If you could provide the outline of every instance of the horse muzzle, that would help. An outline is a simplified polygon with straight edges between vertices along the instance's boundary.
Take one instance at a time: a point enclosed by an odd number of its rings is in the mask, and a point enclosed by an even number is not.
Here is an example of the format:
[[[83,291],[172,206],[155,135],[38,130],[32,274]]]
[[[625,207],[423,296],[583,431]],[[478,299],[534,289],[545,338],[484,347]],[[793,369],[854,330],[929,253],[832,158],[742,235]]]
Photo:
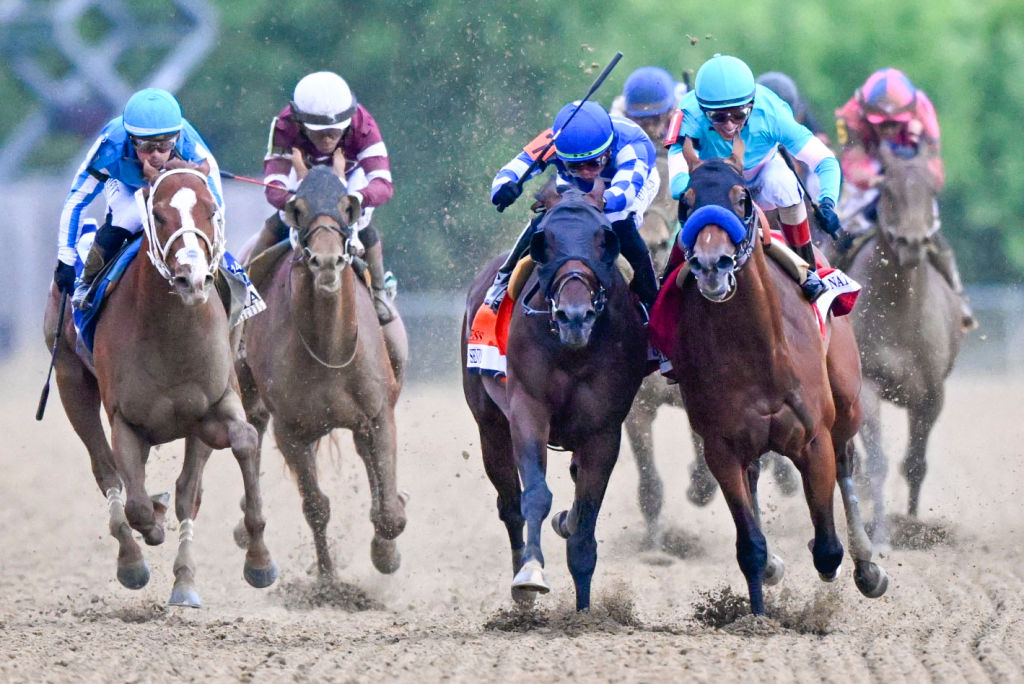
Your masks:
[[[552,325],[559,337],[560,344],[568,348],[574,350],[582,349],[588,345],[597,317],[597,310],[592,306],[576,306],[570,305],[563,308],[554,308],[552,312]]]
[[[205,264],[179,264],[170,280],[175,292],[182,300],[186,306],[196,306],[205,304],[208,300],[214,284],[214,278],[212,270]]]
[[[306,256],[307,265],[313,276],[314,287],[316,292],[325,296],[333,296],[340,290],[342,282],[341,273],[348,263],[341,251],[325,253],[317,252],[308,252]]]

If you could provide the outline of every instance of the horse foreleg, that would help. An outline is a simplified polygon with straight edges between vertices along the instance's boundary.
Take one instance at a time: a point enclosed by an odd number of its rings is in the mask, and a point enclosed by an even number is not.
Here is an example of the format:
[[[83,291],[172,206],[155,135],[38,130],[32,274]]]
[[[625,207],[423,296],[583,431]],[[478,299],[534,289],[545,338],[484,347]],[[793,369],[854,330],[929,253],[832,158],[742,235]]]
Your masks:
[[[152,500],[145,491],[145,464],[151,445],[139,436],[133,427],[127,423],[119,412],[115,412],[111,420],[111,432],[114,459],[123,481],[126,498],[124,506],[125,515],[131,527],[141,533],[146,543],[150,545],[157,545],[163,542],[165,534],[162,517],[158,517]]]
[[[574,581],[576,592],[576,610],[589,609],[592,579],[597,559],[596,523],[608,482],[617,459],[621,436],[620,431],[608,434],[595,435],[576,451],[574,458],[578,464],[573,507],[569,513],[556,516],[564,521],[569,534],[567,540],[567,564]]]
[[[871,541],[867,534],[861,517],[853,480],[854,458],[852,443],[834,443],[833,447],[836,456],[837,472],[837,479],[843,502],[847,522],[848,538],[855,567],[854,581],[861,593],[870,598],[877,598],[885,593],[888,583],[888,577],[885,570],[872,561],[872,548]]]
[[[653,445],[653,422],[658,408],[639,395],[625,421],[625,426],[638,471],[638,497],[640,508],[646,522],[646,534],[642,546],[643,550],[660,550],[662,543],[662,532],[660,522],[660,515],[663,504],[663,484],[654,462]]]
[[[836,479],[836,459],[830,437],[820,431],[809,442],[796,462],[803,478],[804,490],[815,534],[810,546],[814,565],[823,581],[832,582],[840,575],[843,547],[836,533],[833,508]]]
[[[185,445],[185,453],[182,469],[176,483],[175,510],[179,525],[179,544],[173,567],[175,580],[168,605],[200,608],[200,598],[195,587],[195,579],[196,565],[192,551],[194,524],[201,503],[202,491],[202,473],[212,451],[210,447],[195,437],[187,437]]]
[[[397,487],[396,458],[397,441],[393,409],[389,405],[383,412],[367,424],[353,431],[353,438],[356,449],[363,461],[367,472],[372,500],[370,518],[375,530],[375,534],[371,544],[371,560],[378,571],[387,574],[393,573],[400,567],[401,557],[395,539],[404,529],[407,522],[404,497],[400,496]]]
[[[550,589],[543,572],[544,560],[541,545],[541,533],[543,520],[549,515],[552,501],[552,494],[546,483],[546,461],[549,430],[549,416],[545,408],[522,392],[513,393],[510,404],[512,444],[519,476],[523,486],[521,497],[521,512],[526,524],[527,536],[522,565],[513,580],[512,588],[547,593]]]
[[[929,437],[940,412],[943,402],[941,387],[938,393],[930,395],[921,403],[908,407],[909,435],[906,456],[902,466],[902,472],[908,483],[909,488],[908,503],[908,516],[917,517],[921,487],[927,470],[926,454]]]
[[[295,476],[301,499],[303,514],[312,532],[317,559],[317,567],[320,578],[324,579],[333,577],[334,570],[326,531],[331,512],[329,499],[319,487],[316,463],[316,450],[313,444],[302,443],[300,438],[290,436],[283,425],[275,428],[276,442]]]
[[[244,519],[248,544],[242,575],[250,585],[257,588],[264,588],[271,585],[276,580],[278,571],[265,544],[263,536],[266,522],[262,512],[262,501],[259,480],[260,461],[259,438],[255,428],[245,420],[245,415],[240,398],[234,391],[228,390],[215,407],[210,417],[201,424],[198,435],[205,443],[215,448],[230,447],[241,470],[245,498]]]
[[[269,411],[259,394],[257,386],[251,370],[245,360],[238,360],[236,364],[236,373],[239,381],[240,395],[247,420],[257,430],[257,452],[262,455],[262,445],[270,417]],[[233,538],[238,547],[244,549],[248,548],[248,534],[245,527],[244,515],[245,507],[245,499],[244,494],[240,501],[240,506],[243,516],[233,530]]]
[[[737,535],[736,540],[737,560],[746,580],[753,614],[760,615],[764,613],[763,578],[767,564],[767,543],[758,523],[748,485],[746,469],[739,454],[734,453],[719,440],[704,442],[704,455],[708,466],[719,484],[735,524]]]
[[[773,586],[781,582],[785,572],[785,564],[781,557],[772,552],[770,543],[765,539],[766,558],[766,565],[762,577],[763,585]],[[757,527],[763,530],[758,497],[758,484],[761,468],[761,459],[755,459],[746,468],[747,484],[750,495],[751,506],[754,514]],[[760,458],[765,458],[773,455],[777,458],[785,458],[777,454],[769,453]]]
[[[880,400],[876,388],[866,379],[861,390],[860,399],[863,412],[863,420],[860,433],[865,451],[865,468],[867,472],[869,489],[872,502],[873,523],[871,536],[876,547],[882,550],[888,549],[890,540],[884,493],[888,469],[888,461],[882,443],[880,409]]]

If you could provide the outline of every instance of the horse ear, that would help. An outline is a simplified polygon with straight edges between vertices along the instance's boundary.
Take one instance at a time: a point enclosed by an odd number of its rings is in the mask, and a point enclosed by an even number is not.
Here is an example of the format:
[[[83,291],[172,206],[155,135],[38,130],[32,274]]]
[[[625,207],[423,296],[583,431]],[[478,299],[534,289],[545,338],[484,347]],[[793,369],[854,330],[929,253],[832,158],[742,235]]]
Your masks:
[[[344,216],[349,226],[354,226],[362,215],[362,208],[361,201],[359,196],[350,194],[340,199],[338,205],[339,213]]]
[[[285,205],[283,213],[283,219],[286,225],[294,229],[299,230],[298,215],[306,209],[305,200],[293,196]]]
[[[586,194],[586,196],[591,203],[599,210],[603,211],[605,202],[603,194],[604,194],[605,186],[603,179],[597,178],[594,183],[591,191]]]
[[[614,230],[606,228],[602,231],[603,235],[603,249],[601,261],[605,263],[613,263],[621,252],[621,247],[619,239]]]
[[[545,263],[547,259],[547,247],[545,233],[542,229],[535,232],[531,238],[529,253],[530,257],[535,263],[540,264]]]
[[[741,173],[742,173],[744,168],[745,144],[742,140],[741,135],[737,132],[733,140],[733,145],[732,154],[727,161]]]
[[[697,152],[696,152],[692,138],[686,137],[683,144],[683,155],[688,167],[690,174],[702,163]]]

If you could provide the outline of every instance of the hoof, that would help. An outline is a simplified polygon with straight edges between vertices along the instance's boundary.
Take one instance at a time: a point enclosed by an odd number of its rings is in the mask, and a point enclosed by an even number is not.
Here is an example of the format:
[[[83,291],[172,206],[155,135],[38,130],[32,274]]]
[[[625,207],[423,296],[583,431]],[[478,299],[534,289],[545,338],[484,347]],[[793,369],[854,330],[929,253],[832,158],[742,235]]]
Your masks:
[[[819,572],[819,576],[822,581],[830,583],[834,582],[841,576],[842,572],[842,564],[839,564],[831,575]]]
[[[686,492],[688,500],[695,505],[699,507],[705,507],[712,499],[717,489],[717,483],[713,479],[701,481],[695,478],[691,478],[691,482]]]
[[[565,539],[569,538],[570,534],[567,523],[568,511],[562,511],[551,517],[551,524],[556,534]]]
[[[518,605],[522,607],[529,607],[534,603],[538,594],[536,590],[529,589],[513,586],[511,589],[512,600]]]
[[[882,567],[870,561],[855,561],[855,569],[854,580],[857,587],[866,598],[878,598],[885,594],[888,586],[888,575]]]
[[[144,559],[139,565],[125,566],[118,566],[117,573],[117,579],[124,587],[133,590],[137,590],[142,588],[148,583],[150,576],[150,570],[148,565]]]
[[[549,592],[550,588],[544,576],[543,568],[538,560],[530,560],[524,564],[514,577],[512,585],[512,590],[519,589],[531,590],[538,593],[545,594]]]
[[[249,537],[243,521],[240,521],[235,527],[233,531],[233,537],[237,546],[243,550],[248,548]]]
[[[403,507],[407,505],[411,497],[409,492],[405,490],[398,491],[398,497],[401,502]]]
[[[401,555],[397,547],[397,542],[392,539],[385,539],[374,535],[371,545],[371,559],[375,568],[383,574],[391,574],[397,571],[401,564]]]
[[[162,524],[158,524],[147,530],[140,532],[145,543],[150,546],[156,546],[162,544],[165,539],[165,530]]]
[[[198,594],[193,588],[187,587],[179,587],[175,586],[168,601],[168,606],[173,606],[195,608],[200,608],[201,602]]]
[[[152,504],[155,510],[159,512],[159,514],[165,513],[168,507],[170,500],[170,495],[167,491],[162,493],[153,495],[150,498]]]
[[[766,586],[774,586],[780,583],[784,576],[785,572],[785,564],[782,558],[775,554],[771,554],[762,575],[762,583]]]
[[[255,568],[251,566],[246,562],[243,568],[243,575],[246,581],[252,586],[256,588],[264,588],[268,587],[274,583],[278,576],[278,568],[272,561],[267,568]]]

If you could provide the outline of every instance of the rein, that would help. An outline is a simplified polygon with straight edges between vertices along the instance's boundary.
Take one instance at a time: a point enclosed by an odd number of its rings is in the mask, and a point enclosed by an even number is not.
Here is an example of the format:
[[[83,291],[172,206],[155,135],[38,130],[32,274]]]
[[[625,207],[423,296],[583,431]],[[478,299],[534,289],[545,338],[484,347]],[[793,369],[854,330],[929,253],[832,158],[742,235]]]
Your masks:
[[[163,278],[173,285],[173,275],[167,262],[167,256],[171,246],[178,238],[189,234],[198,236],[210,252],[209,272],[212,276],[226,250],[226,241],[223,214],[218,206],[213,218],[214,228],[213,241],[202,231],[193,225],[184,225],[176,231],[162,244],[156,232],[153,210],[154,198],[160,185],[164,179],[177,174],[187,174],[195,176],[202,180],[205,187],[208,177],[196,169],[183,168],[167,171],[160,175],[152,185],[148,198],[144,196],[143,188],[137,191],[135,197],[141,214],[145,219],[143,226],[148,242],[147,256]]]
[[[307,243],[310,237],[320,230],[328,230],[339,233],[343,241],[343,262],[342,271],[353,263],[354,257],[349,251],[349,245],[350,235],[346,236],[344,229],[346,227],[321,224],[312,228],[303,234],[293,228],[290,235],[293,251],[302,251],[289,261],[290,271],[288,281],[288,299],[292,301],[293,290],[292,281],[292,274],[296,264],[307,262],[311,255]],[[353,343],[352,352],[347,360],[339,364],[333,364],[322,359],[314,352],[302,333],[295,319],[294,307],[290,307],[290,315],[293,326],[305,350],[312,359],[322,366],[329,369],[343,369],[353,362],[358,351],[359,327],[356,324],[356,337]]]

